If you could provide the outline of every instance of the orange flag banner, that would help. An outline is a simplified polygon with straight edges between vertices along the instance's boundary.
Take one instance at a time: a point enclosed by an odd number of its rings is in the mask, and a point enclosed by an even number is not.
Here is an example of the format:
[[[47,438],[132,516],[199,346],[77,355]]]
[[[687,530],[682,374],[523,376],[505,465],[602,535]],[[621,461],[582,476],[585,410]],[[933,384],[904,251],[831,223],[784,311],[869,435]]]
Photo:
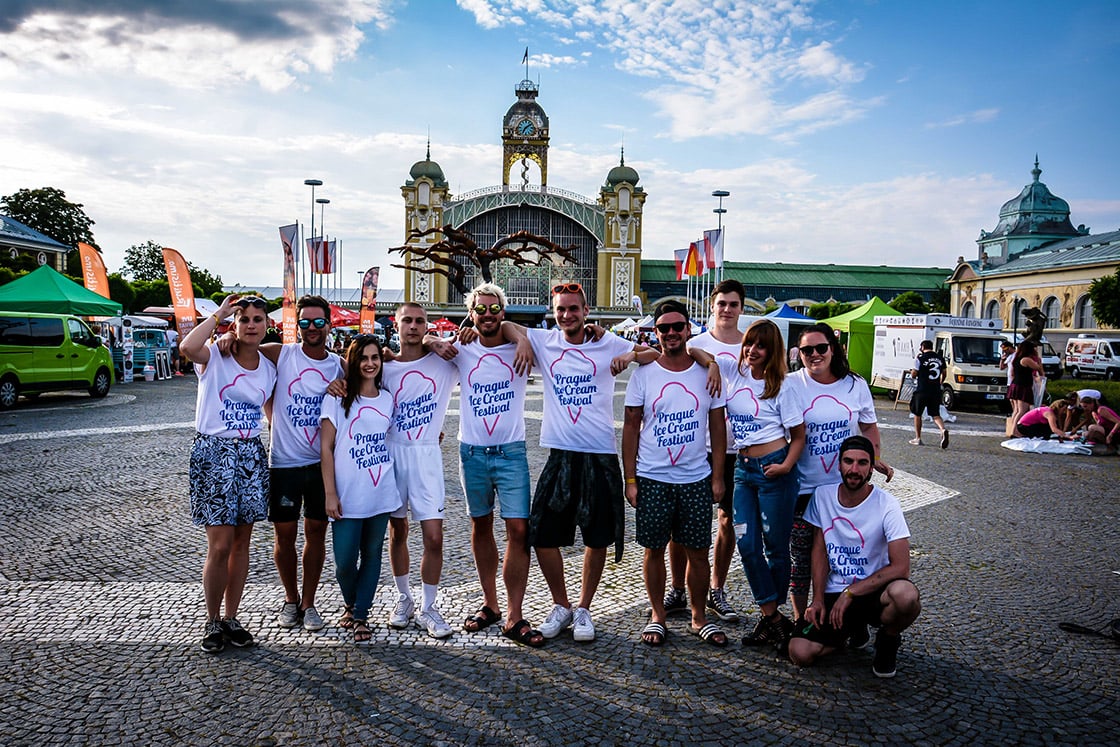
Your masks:
[[[375,330],[375,308],[378,282],[379,278],[379,266],[373,266],[365,273],[362,283],[362,295],[359,326],[361,334],[372,334]]]
[[[179,252],[173,249],[164,247],[162,252],[171,294],[172,306],[174,310],[177,329],[181,336],[185,336],[195,326],[197,317],[192,283],[187,263]]]
[[[110,298],[106,269],[100,253],[92,246],[83,242],[77,242],[82,266],[82,272],[85,288],[106,298]]]

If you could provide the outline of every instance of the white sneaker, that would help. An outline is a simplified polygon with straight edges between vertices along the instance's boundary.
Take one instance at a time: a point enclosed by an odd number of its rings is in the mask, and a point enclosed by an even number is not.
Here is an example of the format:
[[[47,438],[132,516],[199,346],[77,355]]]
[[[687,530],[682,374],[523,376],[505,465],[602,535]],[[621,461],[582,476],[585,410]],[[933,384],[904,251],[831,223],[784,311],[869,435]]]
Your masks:
[[[573,633],[573,640],[581,642],[587,642],[595,640],[595,629],[588,609],[580,607],[575,610],[574,616]]]
[[[296,627],[300,624],[299,602],[284,602],[277,620],[277,625],[282,628],[290,629]]]
[[[560,632],[572,624],[573,618],[573,613],[571,609],[559,604],[555,605],[539,628],[543,636],[547,639],[555,638]]]
[[[414,614],[415,608],[413,600],[406,594],[400,593],[396,604],[388,619],[388,626],[399,629],[407,628]]]
[[[923,445],[921,440],[920,438],[916,438],[908,441],[909,444],[912,445],[919,446]]]
[[[421,611],[417,618],[417,625],[426,630],[430,637],[440,639],[450,636],[453,632],[451,628],[442,617],[437,608],[434,605],[426,610]]]
[[[314,606],[303,609],[303,624],[305,629],[309,631],[317,631],[325,627],[325,622]]]

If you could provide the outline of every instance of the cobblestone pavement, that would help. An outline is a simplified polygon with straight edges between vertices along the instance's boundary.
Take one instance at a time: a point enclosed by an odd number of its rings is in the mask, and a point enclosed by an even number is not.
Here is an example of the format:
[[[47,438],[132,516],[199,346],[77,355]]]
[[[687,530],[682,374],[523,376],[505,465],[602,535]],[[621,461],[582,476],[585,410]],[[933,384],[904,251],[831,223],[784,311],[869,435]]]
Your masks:
[[[435,642],[417,630],[393,631],[384,624],[391,597],[383,585],[374,604],[372,644],[357,646],[334,625],[340,603],[329,558],[318,604],[331,624],[319,633],[280,630],[273,622],[283,596],[271,560],[272,527],[262,522],[254,532],[250,574],[241,620],[258,638],[258,647],[211,656],[201,653],[203,533],[189,524],[186,490],[195,382],[188,378],[118,387],[103,402],[72,395],[45,395],[0,416],[0,528],[0,664],[0,744],[166,744],[291,745],[318,744],[738,744],[812,742],[840,744],[1116,744],[1120,737],[1120,650],[1112,641],[1063,633],[1056,626],[1065,619],[1099,627],[1120,614],[1119,459],[1019,454],[1000,448],[1003,419],[969,412],[953,424],[950,450],[909,446],[910,416],[879,401],[885,456],[899,471],[890,488],[903,500],[912,533],[913,577],[923,592],[924,614],[905,636],[896,679],[879,681],[871,674],[869,653],[842,654],[802,672],[776,655],[737,644],[758,618],[737,559],[727,589],[744,622],[728,627],[733,645],[718,650],[687,634],[687,618],[671,618],[668,645],[652,650],[638,641],[646,604],[631,514],[625,559],[608,567],[593,610],[598,640],[582,645],[565,633],[537,651],[501,639],[496,628]],[[482,602],[469,549],[469,526],[457,479],[455,400],[444,446],[448,501],[441,608],[455,624]],[[551,606],[547,588],[534,566],[525,609],[538,625]],[[540,384],[530,389],[529,444],[539,436]],[[579,547],[566,553],[570,590],[579,590]],[[536,476],[545,455],[530,448],[530,468]],[[418,532],[412,532],[413,558],[419,558]]]

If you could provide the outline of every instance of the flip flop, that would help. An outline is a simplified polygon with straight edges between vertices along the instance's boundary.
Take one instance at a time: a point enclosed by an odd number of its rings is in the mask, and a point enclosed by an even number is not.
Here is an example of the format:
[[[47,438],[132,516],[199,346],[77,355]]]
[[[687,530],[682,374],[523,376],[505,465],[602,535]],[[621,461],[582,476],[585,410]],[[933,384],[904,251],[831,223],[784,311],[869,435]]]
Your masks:
[[[667,637],[667,631],[665,625],[661,623],[652,621],[645,626],[641,632],[641,639],[643,643],[652,647],[658,647],[664,644]],[[653,636],[649,639],[647,636]]]
[[[465,620],[463,624],[463,629],[468,632],[478,632],[500,621],[500,614],[487,606],[483,606],[479,611]]]
[[[534,648],[544,647],[546,640],[539,630],[532,629],[529,623],[524,618],[509,628],[502,628],[502,635],[518,643]]]
[[[725,647],[728,643],[728,638],[724,632],[716,625],[712,623],[708,623],[698,630],[690,626],[690,632],[706,642],[718,647]]]

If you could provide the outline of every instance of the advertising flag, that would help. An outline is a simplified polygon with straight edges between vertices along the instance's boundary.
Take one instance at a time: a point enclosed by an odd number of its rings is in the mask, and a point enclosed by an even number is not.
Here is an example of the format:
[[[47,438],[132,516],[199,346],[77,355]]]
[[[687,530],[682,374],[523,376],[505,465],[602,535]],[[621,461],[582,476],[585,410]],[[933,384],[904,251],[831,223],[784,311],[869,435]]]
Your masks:
[[[676,273],[676,278],[678,281],[684,279],[684,267],[688,256],[689,250],[687,249],[673,250]]]
[[[110,298],[106,269],[100,253],[92,246],[83,242],[78,242],[84,284],[87,289],[106,298]]]
[[[280,236],[282,242],[284,267],[283,280],[284,288],[282,300],[282,319],[283,341],[286,344],[297,342],[296,278],[295,263],[296,252],[294,248],[298,240],[298,223],[279,227]]]
[[[363,277],[361,289],[361,301],[359,327],[362,334],[373,334],[375,330],[375,308],[379,275],[379,266],[375,266],[367,270]]]
[[[189,270],[187,263],[179,252],[171,248],[163,247],[162,252],[170,289],[172,305],[175,315],[176,327],[181,336],[186,336],[196,324],[197,313],[195,307],[194,293]]]
[[[708,269],[722,268],[724,261],[723,228],[713,230],[705,230],[706,258]]]

